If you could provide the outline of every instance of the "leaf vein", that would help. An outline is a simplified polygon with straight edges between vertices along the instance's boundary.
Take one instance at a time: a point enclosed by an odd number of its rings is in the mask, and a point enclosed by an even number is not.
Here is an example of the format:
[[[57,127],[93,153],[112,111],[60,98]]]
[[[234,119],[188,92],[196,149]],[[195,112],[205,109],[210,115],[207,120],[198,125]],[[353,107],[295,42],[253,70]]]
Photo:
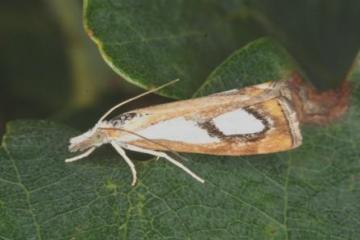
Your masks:
[[[34,225],[37,238],[40,240],[42,239],[40,228],[40,224],[38,222],[36,218],[36,214],[34,212],[32,208],[31,197],[31,193],[28,189],[23,183],[18,166],[17,165],[15,160],[10,153],[5,140],[6,136],[4,136],[3,147],[3,148],[11,162],[13,166],[16,175],[17,181],[18,179],[18,184],[22,189],[25,193],[25,199],[27,203],[29,210],[30,216],[31,214],[32,220]]]
[[[271,216],[262,210],[251,204],[252,203],[247,202],[244,200],[225,190],[223,189],[222,189],[215,184],[209,181],[208,182],[217,187],[220,191],[224,193],[241,203],[253,209],[271,221],[278,225],[285,230],[286,230],[286,226],[280,222],[276,219]]]

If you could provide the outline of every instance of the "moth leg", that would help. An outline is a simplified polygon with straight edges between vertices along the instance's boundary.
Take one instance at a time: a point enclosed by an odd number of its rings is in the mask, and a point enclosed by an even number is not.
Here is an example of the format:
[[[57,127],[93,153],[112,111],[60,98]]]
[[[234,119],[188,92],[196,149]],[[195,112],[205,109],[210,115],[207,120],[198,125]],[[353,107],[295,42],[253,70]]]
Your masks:
[[[91,148],[85,152],[77,156],[70,158],[66,159],[65,162],[67,163],[77,161],[90,155],[95,149],[95,147]]]
[[[122,147],[121,147],[117,144],[113,142],[111,142],[111,144],[115,149],[121,156],[123,158],[130,168],[132,173],[132,181],[131,185],[134,186],[136,184],[137,178],[137,173],[135,167],[135,166],[131,160],[128,157]]]
[[[158,158],[162,157],[164,158],[173,164],[180,168],[191,176],[198,181],[202,183],[206,182],[204,180],[181,163],[177,161],[171,157],[167,154],[163,152],[156,151],[135,146],[133,145],[128,145],[128,144],[123,147],[126,149],[133,151],[147,154],[152,155]]]

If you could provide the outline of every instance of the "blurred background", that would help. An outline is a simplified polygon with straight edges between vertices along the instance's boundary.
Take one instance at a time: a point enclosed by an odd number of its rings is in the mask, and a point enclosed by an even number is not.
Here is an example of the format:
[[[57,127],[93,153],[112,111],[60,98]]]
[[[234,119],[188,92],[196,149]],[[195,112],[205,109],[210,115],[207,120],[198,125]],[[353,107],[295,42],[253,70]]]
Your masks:
[[[82,23],[82,0],[2,0],[0,6],[0,140],[5,130],[6,122],[17,119],[48,119],[67,124],[72,127],[84,130],[90,128],[101,114],[116,103],[144,91],[124,81],[110,69],[102,59],[95,45],[85,34]],[[167,99],[152,95],[140,101],[135,102],[123,108],[123,110],[163,102]]]
[[[102,59],[95,45],[85,34],[82,18],[82,0],[1,0],[0,8],[0,138],[4,134],[6,122],[17,119],[47,119],[66,124],[80,130],[85,130],[91,127],[102,113],[118,102],[144,91],[122,80],[110,68]],[[322,0],[306,0],[290,1],[284,0],[270,1],[256,0],[250,1],[230,0],[222,2],[215,2],[234,15],[230,19],[234,28],[244,27],[255,36],[272,36],[281,42],[299,62],[302,68],[314,83],[326,85],[331,81],[338,83],[344,78],[359,49],[360,33],[358,28],[360,1]],[[155,94],[125,106],[121,111],[163,102],[168,100]],[[237,9],[243,3],[251,5],[265,14],[260,15],[245,8]],[[268,16],[267,20],[261,17]]]

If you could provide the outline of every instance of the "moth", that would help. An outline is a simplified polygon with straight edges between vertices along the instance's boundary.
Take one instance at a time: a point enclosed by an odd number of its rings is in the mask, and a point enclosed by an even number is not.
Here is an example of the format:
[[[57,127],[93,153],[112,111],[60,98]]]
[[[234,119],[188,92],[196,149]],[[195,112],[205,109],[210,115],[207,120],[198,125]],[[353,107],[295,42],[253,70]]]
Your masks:
[[[69,152],[75,152],[79,151],[83,154],[64,160],[68,162],[73,162],[89,156],[95,149],[105,144],[111,144],[118,153],[130,167],[132,174],[132,186],[137,182],[137,173],[133,163],[126,154],[125,150],[148,154],[159,158],[163,158],[182,169],[198,181],[204,184],[204,180],[176,159],[180,157],[178,152],[197,153],[203,154],[237,156],[271,153],[288,150],[298,147],[302,141],[297,114],[292,105],[289,90],[285,81],[269,82],[244,88],[231,90],[193,99],[177,101],[138,109],[123,113],[108,120],[105,120],[113,111],[127,103],[174,83],[176,80],[134,97],[113,107],[100,118],[93,128],[82,134],[70,139]]]

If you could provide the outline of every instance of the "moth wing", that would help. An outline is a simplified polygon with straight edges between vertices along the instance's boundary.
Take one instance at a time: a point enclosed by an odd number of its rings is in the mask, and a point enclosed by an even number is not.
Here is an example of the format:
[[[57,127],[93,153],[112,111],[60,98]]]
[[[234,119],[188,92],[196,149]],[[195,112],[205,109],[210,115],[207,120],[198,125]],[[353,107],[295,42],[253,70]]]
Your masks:
[[[208,97],[208,103],[202,106],[195,100],[182,101],[171,104],[160,105],[155,108],[148,108],[142,109],[138,112],[149,115],[146,128],[136,130],[136,134],[143,136],[144,138],[134,136],[122,140],[132,145],[149,149],[165,151],[169,149],[180,152],[187,152],[218,155],[244,155],[259,154],[283,151],[291,149],[300,145],[302,140],[298,120],[296,114],[285,97],[279,96],[275,98],[271,98],[255,104],[244,106],[243,101],[236,101],[236,97],[232,96],[233,101],[224,101],[219,104],[220,98],[226,97],[230,98],[231,96],[214,96],[216,99]]]

